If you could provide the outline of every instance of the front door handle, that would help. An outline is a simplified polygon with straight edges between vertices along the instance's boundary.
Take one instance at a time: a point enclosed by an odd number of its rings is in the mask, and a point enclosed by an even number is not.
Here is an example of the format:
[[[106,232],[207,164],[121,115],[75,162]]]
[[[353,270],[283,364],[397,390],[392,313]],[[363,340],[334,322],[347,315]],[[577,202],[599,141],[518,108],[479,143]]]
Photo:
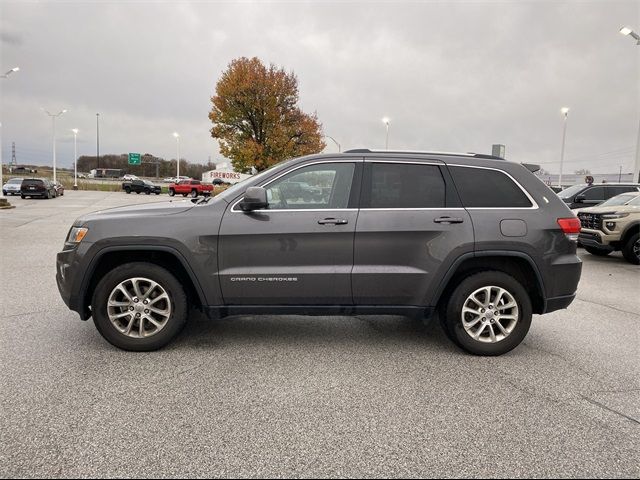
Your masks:
[[[324,218],[326,219],[318,220],[318,224],[323,225],[329,224],[338,225],[343,225],[348,224],[348,220],[344,219],[328,218]]]
[[[435,223],[446,223],[450,224],[457,223],[463,223],[463,219],[455,217],[443,216],[444,217],[439,217],[435,219],[434,220]]]

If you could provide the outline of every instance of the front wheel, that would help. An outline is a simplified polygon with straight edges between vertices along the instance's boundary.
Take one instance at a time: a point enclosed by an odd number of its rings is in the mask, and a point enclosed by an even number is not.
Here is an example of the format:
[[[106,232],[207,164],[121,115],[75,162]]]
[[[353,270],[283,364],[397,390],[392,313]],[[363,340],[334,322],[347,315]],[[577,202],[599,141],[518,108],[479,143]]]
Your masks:
[[[484,356],[494,356],[501,355],[510,351],[520,344],[527,334],[531,324],[532,314],[531,301],[527,292],[517,280],[506,273],[495,271],[485,271],[467,277],[457,286],[449,298],[445,311],[444,326],[449,337],[463,349],[472,354]]]
[[[135,262],[122,265],[110,271],[98,282],[92,298],[92,314],[97,329],[106,340],[118,348],[133,351],[150,351],[159,349],[169,343],[183,328],[187,320],[188,311],[186,294],[181,284],[169,271],[157,265],[144,262]]]
[[[628,262],[636,265],[640,264],[640,233],[636,233],[630,237],[624,245],[622,249],[623,256]]]
[[[144,193],[147,195],[151,195],[149,194],[151,193],[149,189],[145,189]]]
[[[175,194],[175,190],[173,189],[169,189],[169,196],[172,196],[172,198]]]
[[[131,189],[129,188],[125,188],[125,192],[126,194],[130,194],[131,193]]]
[[[610,254],[612,250],[598,248],[596,247],[584,246],[585,250],[589,253],[596,256],[606,256]]]

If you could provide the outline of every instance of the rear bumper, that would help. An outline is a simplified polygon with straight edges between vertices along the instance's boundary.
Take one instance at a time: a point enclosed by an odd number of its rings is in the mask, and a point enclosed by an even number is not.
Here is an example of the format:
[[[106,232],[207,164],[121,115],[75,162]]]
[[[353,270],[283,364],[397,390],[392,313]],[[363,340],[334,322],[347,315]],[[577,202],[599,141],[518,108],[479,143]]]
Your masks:
[[[549,313],[558,310],[565,309],[572,303],[576,296],[575,292],[574,294],[562,296],[547,298],[545,304],[546,302],[544,313]]]

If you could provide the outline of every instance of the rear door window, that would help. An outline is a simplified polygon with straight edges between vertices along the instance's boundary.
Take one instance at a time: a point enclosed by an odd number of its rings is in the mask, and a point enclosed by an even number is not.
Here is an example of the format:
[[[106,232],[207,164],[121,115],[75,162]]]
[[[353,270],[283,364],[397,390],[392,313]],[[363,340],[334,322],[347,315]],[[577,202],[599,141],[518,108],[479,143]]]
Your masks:
[[[362,208],[395,208],[399,209],[414,208],[444,208],[446,192],[444,180],[438,166],[403,163],[381,163],[371,163],[365,174],[365,183],[363,197]]]
[[[605,188],[607,192],[607,197],[609,198],[618,195],[622,193],[630,192],[634,192],[638,191],[637,187],[633,186],[628,186],[619,185],[615,186],[606,186]]]
[[[465,208],[528,208],[533,206],[526,194],[510,177],[500,170],[472,167],[449,166],[449,169],[453,177],[455,185]]]

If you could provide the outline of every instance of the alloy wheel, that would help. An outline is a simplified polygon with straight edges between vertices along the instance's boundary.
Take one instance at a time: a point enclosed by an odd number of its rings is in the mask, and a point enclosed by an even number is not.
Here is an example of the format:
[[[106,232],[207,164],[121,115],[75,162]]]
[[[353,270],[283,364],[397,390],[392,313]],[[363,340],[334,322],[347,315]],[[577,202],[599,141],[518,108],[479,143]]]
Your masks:
[[[467,334],[475,340],[485,343],[495,343],[503,340],[512,333],[519,319],[519,311],[517,303],[513,295],[504,288],[496,286],[486,286],[476,290],[468,296],[463,305],[461,316],[463,326]]]
[[[134,277],[123,281],[114,288],[109,296],[107,304],[107,314],[113,326],[121,333],[129,337],[138,338],[145,338],[155,335],[165,327],[172,314],[172,305],[170,297],[164,288],[158,283],[150,279],[139,277]]]

